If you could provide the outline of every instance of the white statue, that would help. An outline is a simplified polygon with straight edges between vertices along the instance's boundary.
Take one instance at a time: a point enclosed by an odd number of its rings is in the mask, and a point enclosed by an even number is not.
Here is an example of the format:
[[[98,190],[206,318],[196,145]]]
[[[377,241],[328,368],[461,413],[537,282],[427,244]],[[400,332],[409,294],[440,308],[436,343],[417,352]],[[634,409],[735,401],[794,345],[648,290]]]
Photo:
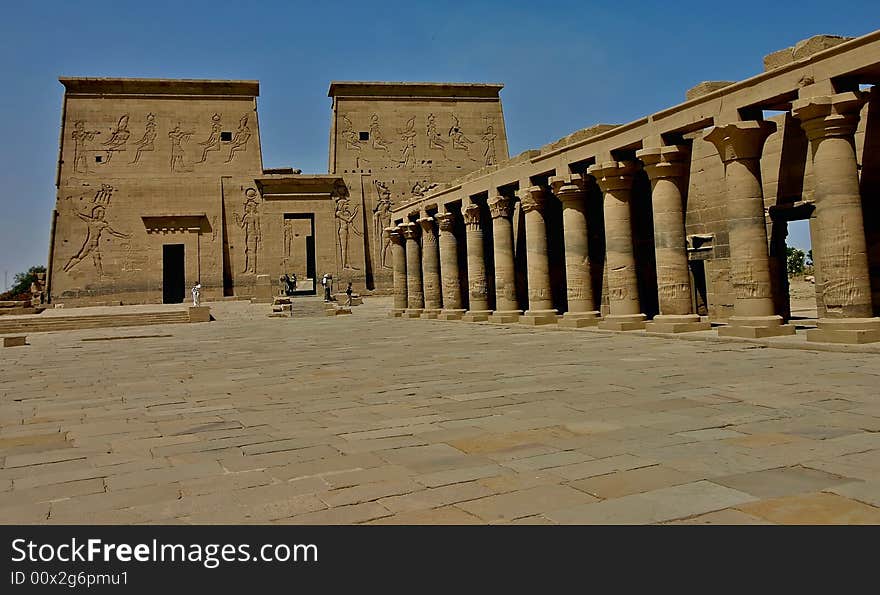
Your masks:
[[[191,291],[193,300],[193,306],[196,307],[200,306],[200,297],[201,285],[199,281],[192,287]]]

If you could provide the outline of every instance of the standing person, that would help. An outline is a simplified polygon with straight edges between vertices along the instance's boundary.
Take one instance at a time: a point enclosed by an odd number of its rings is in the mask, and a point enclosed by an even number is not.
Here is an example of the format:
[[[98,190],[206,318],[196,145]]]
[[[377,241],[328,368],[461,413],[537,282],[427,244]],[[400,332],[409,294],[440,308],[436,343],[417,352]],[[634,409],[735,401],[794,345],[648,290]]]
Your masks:
[[[352,286],[351,282],[348,282],[346,291],[347,299],[346,306],[351,306],[352,304]]]
[[[330,285],[329,274],[324,274],[321,281],[322,285],[324,289],[324,301],[329,303],[330,299]]]
[[[200,306],[200,297],[201,285],[198,281],[192,288],[191,290],[193,302],[193,306],[196,307]]]

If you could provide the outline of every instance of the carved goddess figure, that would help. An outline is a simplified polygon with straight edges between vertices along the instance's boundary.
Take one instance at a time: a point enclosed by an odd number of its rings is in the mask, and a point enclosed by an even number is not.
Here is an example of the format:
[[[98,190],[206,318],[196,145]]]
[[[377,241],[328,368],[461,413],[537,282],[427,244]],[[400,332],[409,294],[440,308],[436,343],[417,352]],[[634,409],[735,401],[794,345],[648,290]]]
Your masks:
[[[343,128],[340,133],[340,135],[345,141],[347,148],[355,150],[361,150],[361,142],[358,133],[354,131],[353,124],[349,118],[343,114],[341,117],[343,121]]]
[[[132,135],[128,128],[129,114],[124,114],[118,121],[115,129],[111,131],[111,137],[101,145],[105,147],[106,155],[104,163],[110,163],[113,153],[119,151],[125,151],[124,146]]]
[[[353,233],[358,236],[362,237],[362,235],[353,224],[358,211],[358,206],[355,206],[354,211],[351,211],[349,201],[346,197],[338,200],[337,207],[335,215],[337,219],[337,234],[340,247],[342,264],[344,269],[358,270],[350,264],[349,246],[350,234]]]
[[[426,132],[428,140],[428,145],[430,149],[437,149],[444,150],[446,142],[442,137],[437,128],[435,116],[432,112],[427,118],[427,130]]]
[[[149,113],[146,117],[145,132],[141,139],[134,143],[136,149],[137,147],[135,156],[131,163],[134,164],[138,162],[143,152],[149,152],[154,150],[154,142],[157,136],[155,117],[154,113]]]
[[[172,172],[189,172],[193,169],[186,163],[183,143],[189,139],[194,133],[193,131],[183,131],[178,124],[174,129],[169,132],[168,135],[171,141],[171,155],[170,166]]]
[[[84,151],[86,143],[91,141],[101,132],[86,130],[84,122],[80,121],[76,121],[71,136],[74,142],[74,171],[80,173],[89,173],[87,156]]]
[[[495,141],[497,137],[493,130],[493,126],[489,125],[486,130],[486,132],[482,135],[482,139],[486,144],[486,146],[483,154],[485,159],[484,165],[492,165],[496,162]]]
[[[203,152],[201,158],[197,163],[204,163],[206,160],[209,152],[215,152],[220,150],[220,143],[222,126],[220,114],[214,113],[211,119],[212,120],[211,131],[208,139],[199,143],[203,148]]]
[[[246,273],[256,274],[256,261],[258,246],[261,236],[260,216],[258,210],[257,193],[253,188],[249,188],[245,193],[246,199],[244,206],[244,214],[240,215],[237,213],[233,213],[235,221],[244,232],[245,238],[245,264],[243,272]]]
[[[399,163],[399,167],[412,167],[415,163],[415,151],[416,145],[415,140],[417,133],[415,130],[415,115],[407,121],[406,128],[401,132],[400,137],[405,144]]]
[[[392,208],[391,193],[386,184],[376,179],[374,182],[379,199],[376,205],[373,209],[374,237],[382,238],[382,243],[379,247],[379,258],[380,266],[387,268],[391,268],[386,263],[386,255],[391,243],[390,237],[383,233],[384,229],[391,226],[391,214]]]
[[[370,136],[372,140],[372,148],[380,150],[387,151],[391,142],[385,140],[382,136],[379,117],[376,113],[371,116],[370,132]]]
[[[456,149],[461,149],[467,152],[469,149],[469,144],[474,142],[465,136],[461,128],[459,118],[454,114],[452,114],[453,122],[453,126],[449,128],[448,136],[450,136],[452,140],[452,146]]]
[[[126,234],[113,229],[106,220],[106,206],[98,205],[92,208],[91,216],[83,213],[76,213],[79,218],[87,223],[87,233],[82,246],[78,252],[68,261],[63,270],[68,272],[86,257],[91,256],[99,276],[103,276],[100,247],[101,236],[105,230],[113,236],[121,238],[129,238],[131,234]]]
[[[248,121],[248,114],[244,114],[240,120],[239,126],[233,137],[231,142],[229,154],[226,160],[226,163],[231,162],[238,151],[245,151],[251,134],[250,130],[247,125]]]

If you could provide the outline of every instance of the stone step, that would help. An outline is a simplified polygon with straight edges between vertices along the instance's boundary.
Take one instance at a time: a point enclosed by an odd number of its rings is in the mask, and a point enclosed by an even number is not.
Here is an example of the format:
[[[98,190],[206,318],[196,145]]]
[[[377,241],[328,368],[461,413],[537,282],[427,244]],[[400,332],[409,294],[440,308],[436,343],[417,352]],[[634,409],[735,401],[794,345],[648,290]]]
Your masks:
[[[116,327],[123,326],[140,326],[160,324],[190,323],[190,318],[187,311],[171,311],[165,312],[126,313],[97,315],[52,316],[14,320],[0,320],[0,334],[47,332],[57,331]]]

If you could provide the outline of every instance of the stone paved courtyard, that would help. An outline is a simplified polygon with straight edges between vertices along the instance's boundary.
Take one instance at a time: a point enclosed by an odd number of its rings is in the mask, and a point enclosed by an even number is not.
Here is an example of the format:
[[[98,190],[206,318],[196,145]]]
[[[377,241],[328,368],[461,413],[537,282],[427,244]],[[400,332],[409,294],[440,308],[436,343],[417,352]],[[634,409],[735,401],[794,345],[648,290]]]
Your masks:
[[[213,304],[216,322],[33,334],[29,346],[0,350],[0,520],[4,523],[455,523],[880,523],[880,355],[767,348],[748,344],[674,340],[621,334],[384,318],[389,300],[371,297],[350,316],[270,319],[267,306],[236,302]]]

